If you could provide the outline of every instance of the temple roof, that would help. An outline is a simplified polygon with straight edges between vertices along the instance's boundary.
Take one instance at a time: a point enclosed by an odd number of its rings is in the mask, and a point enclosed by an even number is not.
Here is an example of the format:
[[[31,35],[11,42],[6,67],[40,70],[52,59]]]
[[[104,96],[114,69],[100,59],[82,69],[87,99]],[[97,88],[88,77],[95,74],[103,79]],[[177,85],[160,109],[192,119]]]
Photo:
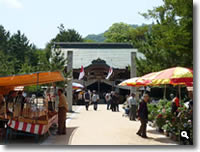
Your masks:
[[[94,43],[82,42],[55,42],[54,45],[55,48],[78,48],[85,49],[83,48],[89,49],[93,49],[95,48],[102,49],[100,48],[105,49],[111,48],[115,49],[113,48],[119,49],[123,49],[128,48],[132,49],[133,48],[132,44],[128,43],[96,43],[92,42]]]

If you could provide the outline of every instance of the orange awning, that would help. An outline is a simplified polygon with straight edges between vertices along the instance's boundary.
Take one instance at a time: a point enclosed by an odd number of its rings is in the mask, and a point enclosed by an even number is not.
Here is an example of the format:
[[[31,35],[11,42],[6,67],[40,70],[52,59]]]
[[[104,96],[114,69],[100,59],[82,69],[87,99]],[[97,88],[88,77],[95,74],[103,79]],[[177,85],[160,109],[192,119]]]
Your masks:
[[[57,71],[55,72],[42,72],[27,74],[19,75],[15,75],[3,77],[0,77],[0,88],[4,88],[2,87],[8,88],[20,86],[27,86],[32,85],[43,84],[55,82],[60,81],[64,81],[64,77],[61,72]]]

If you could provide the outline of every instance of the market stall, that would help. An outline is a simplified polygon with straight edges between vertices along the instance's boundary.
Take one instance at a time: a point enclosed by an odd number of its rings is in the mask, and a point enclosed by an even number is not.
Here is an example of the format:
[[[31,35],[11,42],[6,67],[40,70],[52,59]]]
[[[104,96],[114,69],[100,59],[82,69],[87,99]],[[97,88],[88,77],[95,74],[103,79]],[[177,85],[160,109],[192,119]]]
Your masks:
[[[0,119],[6,121],[8,127],[7,132],[7,136],[12,133],[11,129],[12,130],[35,135],[43,135],[47,133],[52,124],[57,124],[58,120],[58,116],[55,108],[49,108],[49,101],[55,99],[46,93],[45,97],[40,97],[39,99],[37,95],[33,95],[30,97],[26,97],[26,98],[22,95],[22,91],[15,91],[16,87],[24,86],[37,85],[38,88],[40,84],[44,84],[51,83],[59,81],[64,81],[64,78],[61,72],[39,72],[35,73],[20,75],[15,75],[4,77],[0,77],[0,90],[1,100]]]
[[[148,109],[149,113],[148,120],[152,122],[152,123],[155,128],[156,126],[159,131],[164,131],[166,135],[177,141],[180,140],[180,130],[189,130],[190,132],[190,140],[187,142],[192,143],[193,141],[193,98],[193,70],[188,68],[180,67],[175,67],[167,69],[161,71],[149,73],[141,77],[133,78],[124,81],[119,84],[119,85],[124,86],[130,86],[134,87],[141,86],[158,86],[162,85],[165,87],[164,94],[164,98],[159,100],[159,102],[153,103],[148,104]],[[177,95],[177,97],[176,97],[171,100],[167,100],[166,97],[166,87],[170,85],[177,86],[178,86]],[[181,95],[181,88],[182,86],[187,87],[188,95],[187,99],[182,100]],[[176,103],[178,95],[179,95],[178,102]],[[173,108],[175,105],[176,109],[174,110]]]

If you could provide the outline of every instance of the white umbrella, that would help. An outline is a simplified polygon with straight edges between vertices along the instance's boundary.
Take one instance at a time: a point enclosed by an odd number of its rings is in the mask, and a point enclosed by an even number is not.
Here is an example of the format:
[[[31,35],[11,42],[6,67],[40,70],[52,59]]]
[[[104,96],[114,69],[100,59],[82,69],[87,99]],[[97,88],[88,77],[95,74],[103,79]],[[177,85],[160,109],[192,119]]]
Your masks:
[[[74,82],[72,84],[73,89],[81,89],[85,87],[81,84]]]

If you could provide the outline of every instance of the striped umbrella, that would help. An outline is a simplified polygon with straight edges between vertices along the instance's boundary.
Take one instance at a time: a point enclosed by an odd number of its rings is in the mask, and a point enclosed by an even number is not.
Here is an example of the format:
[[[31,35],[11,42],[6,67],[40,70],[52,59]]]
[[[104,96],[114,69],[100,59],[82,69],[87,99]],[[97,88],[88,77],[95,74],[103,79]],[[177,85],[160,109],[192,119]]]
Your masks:
[[[73,89],[83,89],[85,87],[83,85],[75,82],[73,82],[72,85]]]
[[[146,86],[151,85],[149,86],[164,85],[168,84],[177,85],[183,85],[192,86],[193,84],[193,72],[191,69],[182,67],[174,67],[172,68],[167,69],[157,72],[155,72],[147,74],[141,77],[135,77],[124,81],[119,84],[119,85],[124,86]]]
[[[166,69],[155,73],[151,75],[151,78],[147,77],[145,78],[152,81],[148,84],[151,85],[161,85],[165,84],[180,85],[191,85],[193,82],[193,71],[191,69],[182,67],[175,67],[167,69]],[[143,77],[142,77],[142,78],[146,79]]]
[[[135,78],[131,78],[124,81],[119,84],[119,86],[134,86],[136,87],[139,86],[137,87],[141,86],[145,86],[149,83],[146,83],[150,81],[149,80],[145,80],[140,78],[141,77],[133,77]]]

